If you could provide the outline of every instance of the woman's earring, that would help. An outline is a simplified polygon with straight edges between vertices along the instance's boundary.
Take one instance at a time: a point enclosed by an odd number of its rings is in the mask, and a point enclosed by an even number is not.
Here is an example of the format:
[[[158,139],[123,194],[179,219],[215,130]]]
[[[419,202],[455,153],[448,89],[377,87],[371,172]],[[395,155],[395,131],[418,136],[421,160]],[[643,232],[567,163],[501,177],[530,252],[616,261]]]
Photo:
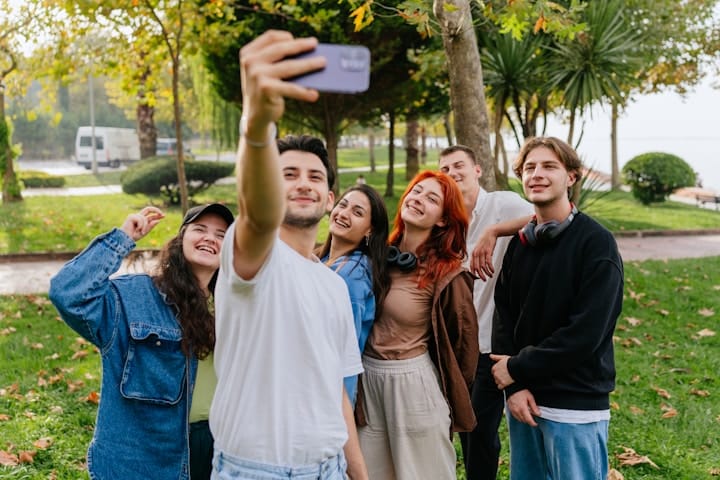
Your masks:
[[[365,238],[365,242],[366,246],[369,246],[369,240],[370,236],[369,234],[364,237]]]

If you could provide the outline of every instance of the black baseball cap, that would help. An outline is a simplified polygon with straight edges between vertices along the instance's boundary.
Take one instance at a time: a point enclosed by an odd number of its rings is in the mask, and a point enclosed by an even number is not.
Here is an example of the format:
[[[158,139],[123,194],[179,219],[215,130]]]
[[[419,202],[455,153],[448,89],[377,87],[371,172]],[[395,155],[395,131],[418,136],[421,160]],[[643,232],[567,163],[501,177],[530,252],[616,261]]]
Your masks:
[[[213,203],[211,204],[200,205],[190,208],[186,213],[181,226],[183,226],[193,222],[201,216],[207,213],[213,213],[218,215],[227,222],[228,226],[234,222],[234,214],[224,205],[217,203]]]

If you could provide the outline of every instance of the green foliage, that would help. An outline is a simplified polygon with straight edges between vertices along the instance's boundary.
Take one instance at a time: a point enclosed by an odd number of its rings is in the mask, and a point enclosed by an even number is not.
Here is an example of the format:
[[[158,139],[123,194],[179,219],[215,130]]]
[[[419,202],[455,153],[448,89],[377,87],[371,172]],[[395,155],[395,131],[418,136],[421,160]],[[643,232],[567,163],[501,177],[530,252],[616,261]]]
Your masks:
[[[129,166],[121,177],[123,192],[131,194],[161,195],[169,205],[178,205],[180,201],[180,187],[178,183],[177,165],[174,157],[152,157]],[[230,176],[234,169],[234,164],[230,163],[203,161],[185,161],[185,169],[189,198],[206,189],[220,179]]]
[[[687,163],[676,155],[659,152],[649,152],[635,157],[625,164],[622,171],[626,183],[630,185],[634,196],[645,205],[655,202],[663,202],[670,193],[679,188],[695,185],[696,174]]]
[[[65,186],[65,178],[61,176],[52,175],[45,172],[30,170],[23,170],[18,173],[18,177],[26,189],[27,188],[60,188]]]

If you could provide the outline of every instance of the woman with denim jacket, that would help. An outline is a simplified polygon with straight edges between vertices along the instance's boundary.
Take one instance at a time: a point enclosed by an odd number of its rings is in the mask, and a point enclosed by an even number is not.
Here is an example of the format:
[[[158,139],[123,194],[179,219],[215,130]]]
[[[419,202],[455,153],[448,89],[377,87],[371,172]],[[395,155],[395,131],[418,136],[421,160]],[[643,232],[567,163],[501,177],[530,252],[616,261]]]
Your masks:
[[[342,277],[348,287],[359,348],[362,353],[376,315],[389,287],[389,278],[386,265],[387,251],[387,240],[389,228],[387,211],[383,200],[376,190],[365,184],[356,184],[344,192],[331,211],[328,238],[317,254],[321,260]],[[356,399],[358,376],[344,378],[344,384],[353,407]]]
[[[160,253],[158,266],[155,274],[130,274],[111,277],[118,269],[124,257],[134,249],[135,242],[147,235],[164,217],[162,211],[154,207],[147,207],[127,217],[122,226],[95,238],[85,250],[65,265],[51,281],[50,298],[67,324],[99,349],[102,361],[102,385],[94,435],[88,450],[88,468],[91,479],[130,479],[151,478],[155,480],[202,478],[196,471],[211,471],[209,459],[191,449],[191,410],[201,410],[209,395],[193,391],[199,371],[208,375],[208,369],[198,369],[198,360],[210,362],[215,340],[211,299],[219,263],[220,246],[226,230],[233,220],[232,212],[218,203],[191,208],[186,214],[178,234],[167,243]],[[212,389],[214,380],[205,378],[202,383]]]

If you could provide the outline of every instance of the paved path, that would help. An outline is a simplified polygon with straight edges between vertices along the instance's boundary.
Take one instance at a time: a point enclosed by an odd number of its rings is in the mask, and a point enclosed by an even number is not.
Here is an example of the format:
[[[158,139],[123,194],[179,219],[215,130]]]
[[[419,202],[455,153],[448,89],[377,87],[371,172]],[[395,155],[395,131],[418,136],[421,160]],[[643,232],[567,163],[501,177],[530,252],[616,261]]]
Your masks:
[[[689,235],[677,236],[624,237],[616,238],[624,261],[639,261],[651,259],[692,258],[714,256],[720,256],[720,235]],[[47,293],[50,279],[62,266],[66,260],[55,260],[16,261],[12,262],[0,260],[0,295],[19,294]],[[146,258],[138,263],[128,264],[123,264],[121,272],[141,271],[152,265],[152,261]]]

